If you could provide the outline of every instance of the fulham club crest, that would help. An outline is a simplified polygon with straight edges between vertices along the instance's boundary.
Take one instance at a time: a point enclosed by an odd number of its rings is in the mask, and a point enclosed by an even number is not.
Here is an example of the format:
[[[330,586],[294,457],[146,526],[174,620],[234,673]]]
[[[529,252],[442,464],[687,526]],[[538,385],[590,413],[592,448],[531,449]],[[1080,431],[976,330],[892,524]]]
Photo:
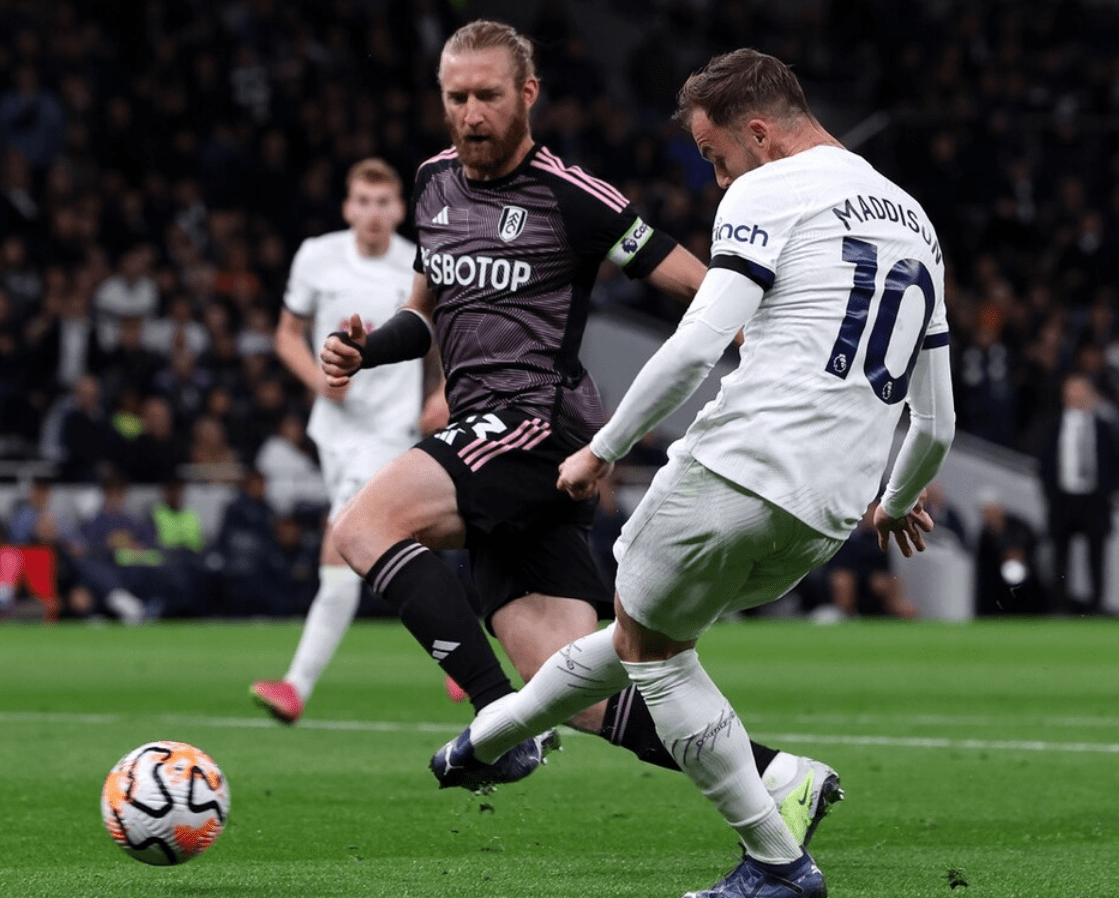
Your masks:
[[[519,206],[504,206],[499,223],[499,236],[505,242],[510,242],[519,236],[523,230],[527,219],[527,211]]]

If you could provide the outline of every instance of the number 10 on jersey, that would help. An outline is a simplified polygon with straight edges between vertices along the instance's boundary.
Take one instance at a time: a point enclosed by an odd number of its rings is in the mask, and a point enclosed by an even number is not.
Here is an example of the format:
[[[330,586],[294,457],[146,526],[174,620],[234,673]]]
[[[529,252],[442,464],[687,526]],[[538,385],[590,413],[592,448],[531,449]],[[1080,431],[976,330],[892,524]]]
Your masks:
[[[895,263],[886,275],[864,358],[864,372],[877,398],[888,405],[902,401],[907,394],[910,375],[915,364],[933,311],[935,295],[932,279],[926,267],[918,260],[904,259]],[[843,240],[843,260],[855,264],[853,285],[848,301],[845,315],[826,367],[828,373],[845,380],[849,375],[852,363],[867,326],[873,299],[877,290],[878,248],[874,243],[846,236]],[[903,373],[895,375],[887,369],[886,354],[893,337],[903,296],[910,287],[919,287],[924,299],[923,321],[908,357],[908,362]]]

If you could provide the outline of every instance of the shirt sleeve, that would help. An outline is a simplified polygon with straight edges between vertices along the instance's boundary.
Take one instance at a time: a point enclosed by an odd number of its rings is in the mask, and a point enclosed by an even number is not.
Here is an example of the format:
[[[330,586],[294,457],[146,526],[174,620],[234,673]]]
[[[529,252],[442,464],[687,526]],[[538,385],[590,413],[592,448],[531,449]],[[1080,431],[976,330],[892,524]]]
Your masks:
[[[685,402],[704,380],[737,332],[753,315],[762,301],[763,291],[758,285],[733,270],[711,269],[706,275],[677,330],[645,364],[623,397],[610,421],[592,438],[591,451],[605,461],[615,461],[625,456],[636,442]]]
[[[720,203],[712,231],[711,268],[726,268],[736,271],[765,289],[771,287],[776,279],[779,258],[802,217],[802,208],[797,188],[780,173],[774,174],[768,165],[735,179]]]
[[[576,167],[564,168],[553,167],[546,175],[565,223],[565,232],[573,251],[594,267],[605,258],[617,265],[631,278],[645,278],[662,262],[677,244],[672,237],[655,229],[644,221],[626,197],[610,184],[586,173]]]
[[[935,345],[930,346],[930,337],[926,337],[925,348],[920,353],[912,375],[908,400],[910,415],[909,429],[898,455],[882,498],[882,509],[893,519],[904,517],[913,507],[922,491],[936,476],[954,438],[955,415],[946,330],[942,335],[933,335]]]
[[[304,242],[298,250],[293,260],[283,299],[284,308],[296,315],[305,318],[312,316],[314,312],[316,292],[312,284],[310,274],[311,263],[308,243]]]

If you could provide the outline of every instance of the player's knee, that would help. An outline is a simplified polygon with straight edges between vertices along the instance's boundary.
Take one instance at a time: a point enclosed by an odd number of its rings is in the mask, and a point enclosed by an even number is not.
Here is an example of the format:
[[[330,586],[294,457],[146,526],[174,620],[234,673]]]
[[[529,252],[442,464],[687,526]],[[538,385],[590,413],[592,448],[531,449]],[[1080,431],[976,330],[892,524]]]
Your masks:
[[[348,504],[339,513],[333,522],[329,536],[332,552],[350,563],[357,535],[354,517]]]

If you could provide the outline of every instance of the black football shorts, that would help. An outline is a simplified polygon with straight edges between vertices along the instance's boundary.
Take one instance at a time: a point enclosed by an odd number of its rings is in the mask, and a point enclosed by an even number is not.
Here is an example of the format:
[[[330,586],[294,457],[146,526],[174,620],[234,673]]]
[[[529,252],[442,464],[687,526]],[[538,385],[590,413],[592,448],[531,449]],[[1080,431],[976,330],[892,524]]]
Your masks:
[[[587,601],[595,606],[603,619],[613,616],[612,587],[603,582],[588,546],[588,535],[595,511],[596,500],[575,501],[556,487],[559,463],[577,448],[553,434],[548,420],[512,409],[464,416],[416,445],[434,458],[450,475],[456,487],[459,512],[466,525],[471,569],[487,625],[495,611],[514,599],[532,592]]]

